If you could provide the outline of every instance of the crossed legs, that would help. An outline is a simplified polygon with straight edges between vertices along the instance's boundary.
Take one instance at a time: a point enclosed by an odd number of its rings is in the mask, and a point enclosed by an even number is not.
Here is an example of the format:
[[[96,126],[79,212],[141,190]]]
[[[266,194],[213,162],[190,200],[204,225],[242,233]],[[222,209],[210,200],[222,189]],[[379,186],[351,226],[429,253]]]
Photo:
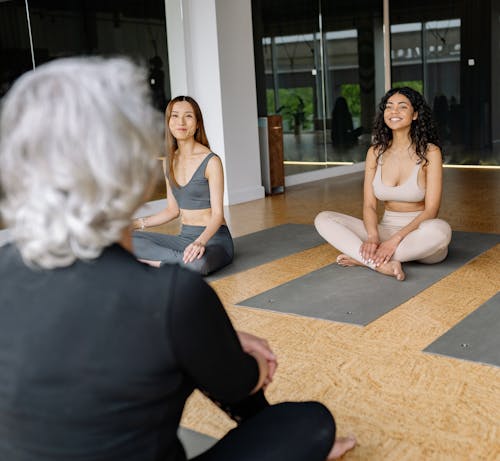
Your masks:
[[[220,461],[224,460],[239,461],[273,461],[277,460],[298,461],[321,461],[337,459],[355,446],[356,442],[354,436],[335,438],[336,431],[335,422],[329,410],[318,402],[286,402],[273,405],[263,405],[258,402],[263,400],[250,395],[249,402],[243,404],[246,417],[232,430],[209,450],[195,458],[191,461]]]
[[[134,232],[132,238],[134,252],[137,258],[144,262],[157,267],[163,264],[177,264],[199,273],[204,276],[209,274],[225,266],[231,262],[233,258],[233,245],[229,230],[223,225],[212,238],[207,243],[204,254],[201,258],[189,263],[183,263],[184,249],[199,236],[204,228],[199,226],[183,226],[183,232],[178,235],[169,235],[151,232]]]
[[[358,265],[369,267],[387,275],[391,275],[400,280],[404,280],[404,273],[401,266],[401,262],[414,261],[430,264],[440,262],[446,258],[448,246],[451,239],[451,228],[446,222],[440,219],[427,220],[420,224],[419,228],[411,232],[402,240],[392,258],[388,263],[377,267],[373,264],[363,261],[359,252],[361,245],[368,237],[362,220],[357,218],[340,213],[325,211],[318,214],[315,219],[315,226],[322,237],[342,253],[337,259],[338,264],[346,266]],[[415,217],[415,213],[392,213],[385,214],[383,219],[379,225],[379,236],[382,241],[386,240]]]

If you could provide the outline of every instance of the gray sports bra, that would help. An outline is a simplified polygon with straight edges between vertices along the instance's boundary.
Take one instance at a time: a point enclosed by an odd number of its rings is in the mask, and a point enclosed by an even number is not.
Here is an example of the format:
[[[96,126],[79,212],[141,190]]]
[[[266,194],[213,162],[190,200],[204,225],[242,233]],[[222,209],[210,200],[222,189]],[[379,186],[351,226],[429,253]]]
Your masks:
[[[420,164],[416,164],[410,176],[403,184],[396,186],[387,186],[382,182],[381,169],[381,165],[378,161],[376,172],[372,183],[374,194],[378,200],[383,201],[414,202],[420,202],[424,200],[425,196],[425,189],[422,189],[418,184],[418,173],[420,168]]]
[[[178,204],[179,208],[191,210],[198,209],[204,209],[211,208],[210,195],[209,187],[207,178],[205,176],[206,165],[211,158],[217,155],[214,153],[209,153],[201,163],[194,173],[192,177],[186,185],[177,187],[171,183],[171,188],[174,196]]]

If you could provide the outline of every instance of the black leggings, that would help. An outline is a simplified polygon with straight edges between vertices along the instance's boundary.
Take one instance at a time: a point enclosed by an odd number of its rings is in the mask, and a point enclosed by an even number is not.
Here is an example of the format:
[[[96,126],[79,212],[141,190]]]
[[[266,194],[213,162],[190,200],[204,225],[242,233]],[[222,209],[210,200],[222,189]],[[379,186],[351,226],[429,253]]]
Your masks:
[[[333,445],[335,438],[335,422],[329,410],[319,402],[288,402],[272,405],[262,402],[263,395],[256,394],[256,398],[250,397],[250,406],[254,409],[259,406],[258,412],[251,416],[246,415],[236,428],[230,431],[212,447],[202,454],[192,459],[194,461],[325,461]],[[249,408],[243,408],[239,413],[248,413]],[[232,414],[233,419],[238,419]],[[255,406],[255,400],[259,401]]]

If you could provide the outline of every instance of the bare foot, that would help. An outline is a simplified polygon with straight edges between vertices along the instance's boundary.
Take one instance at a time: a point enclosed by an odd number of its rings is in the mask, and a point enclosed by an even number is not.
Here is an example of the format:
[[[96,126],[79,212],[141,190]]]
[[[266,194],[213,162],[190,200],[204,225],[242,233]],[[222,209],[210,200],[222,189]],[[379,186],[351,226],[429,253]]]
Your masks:
[[[149,265],[153,267],[160,267],[161,261],[155,261],[143,259],[137,259],[140,261]]]
[[[358,266],[362,266],[364,265],[349,256],[344,254],[340,254],[336,259],[336,263],[341,266],[346,267]]]
[[[399,261],[390,261],[375,268],[377,269],[375,270],[383,274],[395,277],[397,280],[402,281],[405,279],[405,274]]]
[[[335,460],[341,457],[348,451],[354,448],[356,444],[356,438],[352,435],[346,437],[336,438],[333,446],[328,456],[327,461]]]

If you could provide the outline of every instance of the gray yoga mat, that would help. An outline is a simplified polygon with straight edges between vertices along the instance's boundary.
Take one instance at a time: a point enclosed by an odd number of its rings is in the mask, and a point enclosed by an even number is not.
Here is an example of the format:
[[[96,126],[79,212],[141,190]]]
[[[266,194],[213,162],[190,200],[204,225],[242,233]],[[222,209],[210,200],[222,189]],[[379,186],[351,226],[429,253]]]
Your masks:
[[[185,428],[180,427],[178,431],[178,435],[185,449],[188,460],[204,452],[213,446],[218,440],[208,436]]]
[[[206,278],[207,281],[213,281],[266,263],[319,245],[325,242],[317,232],[313,225],[303,224],[285,224],[242,236],[234,239],[235,256],[232,263],[214,274]]]
[[[0,246],[1,246],[9,242],[10,240],[10,233],[8,229],[4,229],[0,230]]]
[[[428,346],[424,351],[445,356],[489,364],[500,367],[500,291],[442,336]]]
[[[440,264],[428,265],[416,263],[404,263],[406,280],[402,282],[361,267],[343,267],[333,264],[305,275],[253,297],[240,301],[238,305],[251,307],[359,325],[366,325],[398,306],[477,256],[500,242],[500,234],[453,232],[448,258]]]

